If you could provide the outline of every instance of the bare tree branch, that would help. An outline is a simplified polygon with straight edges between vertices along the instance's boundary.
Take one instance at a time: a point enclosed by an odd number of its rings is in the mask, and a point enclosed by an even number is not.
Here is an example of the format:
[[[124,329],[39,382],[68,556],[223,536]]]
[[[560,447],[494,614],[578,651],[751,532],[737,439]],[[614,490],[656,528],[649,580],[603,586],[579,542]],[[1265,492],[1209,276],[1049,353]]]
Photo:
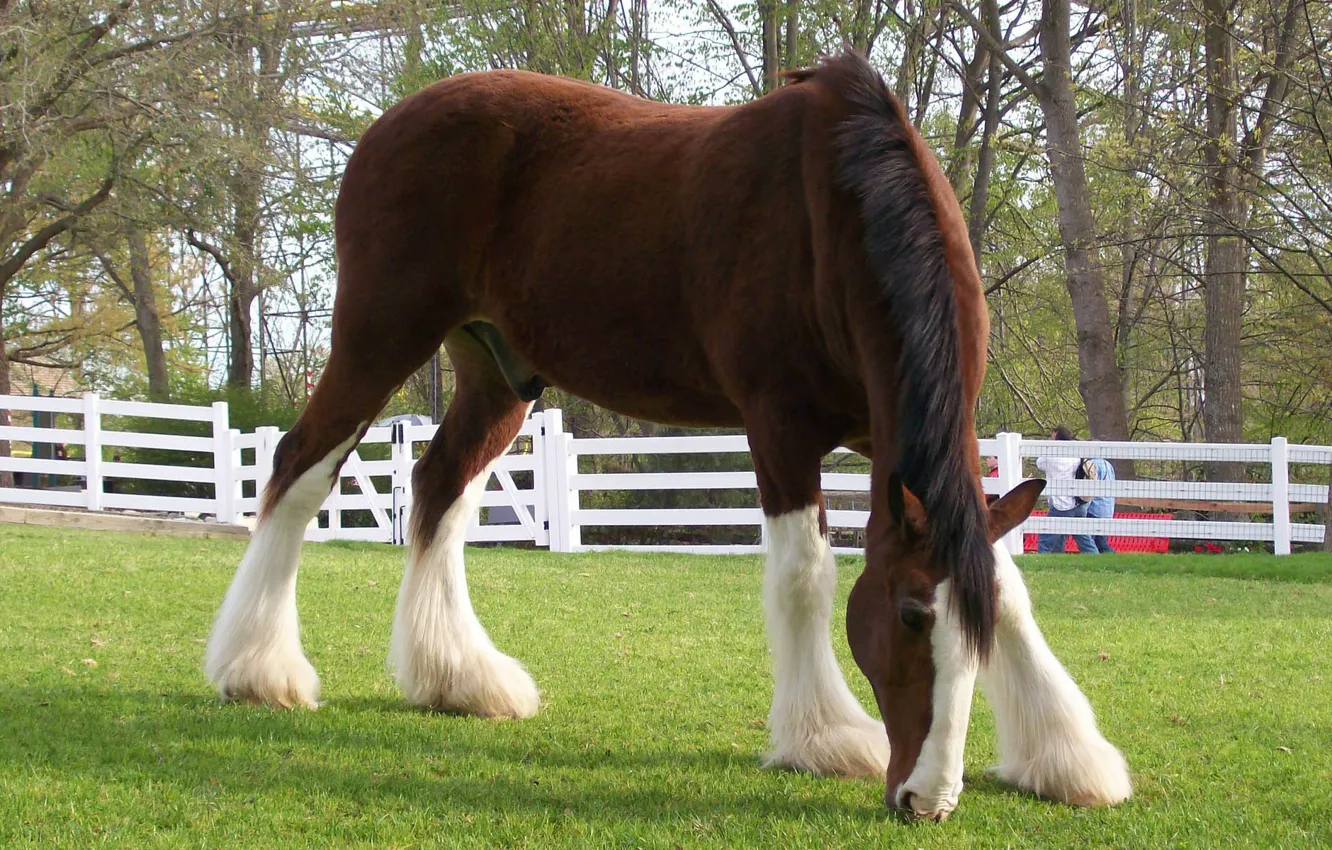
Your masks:
[[[0,292],[3,292],[9,280],[18,272],[31,256],[46,246],[52,239],[70,229],[81,216],[85,215],[104,201],[108,196],[115,182],[115,176],[108,176],[97,191],[78,205],[65,216],[46,225],[26,241],[10,258],[0,265]]]
[[[996,40],[986,27],[963,5],[955,0],[948,0],[947,5],[957,12],[989,49],[995,52],[1008,70],[1035,96],[1044,97],[1045,88],[1043,83],[1032,78],[1021,64],[1017,63],[1009,54],[1007,48]]]
[[[760,97],[763,93],[763,87],[750,64],[745,52],[742,47],[735,29],[725,12],[715,0],[707,0],[708,5],[718,23],[725,29],[738,59],[741,64],[750,83],[755,97]]]
[[[210,255],[214,260],[228,282],[235,284],[235,278],[231,265],[222,249],[200,239],[192,228],[185,231],[187,241],[196,248]]]

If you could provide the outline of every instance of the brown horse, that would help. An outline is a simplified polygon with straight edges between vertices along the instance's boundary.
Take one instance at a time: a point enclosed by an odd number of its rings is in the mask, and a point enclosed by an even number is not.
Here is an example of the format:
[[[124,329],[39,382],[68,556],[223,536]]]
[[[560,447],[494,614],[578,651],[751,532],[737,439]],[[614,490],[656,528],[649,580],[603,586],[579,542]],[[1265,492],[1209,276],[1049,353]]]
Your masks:
[[[444,342],[457,372],[456,396],[415,473],[411,544],[395,616],[389,660],[409,701],[423,706],[486,716],[528,717],[538,709],[538,690],[520,663],[496,650],[471,608],[463,566],[464,537],[494,460],[507,450],[543,386],[554,385],[624,414],[665,423],[746,428],[769,532],[763,595],[775,676],[769,763],[823,774],[887,774],[887,802],[923,817],[944,818],[957,804],[974,678],[984,661],[999,718],[1003,776],[1038,793],[1081,803],[1112,803],[1130,793],[1123,759],[1099,734],[1086,701],[1049,652],[1030,618],[1019,572],[993,542],[1026,518],[1043,484],[1030,481],[987,508],[981,489],[973,415],[985,365],[989,322],[977,270],[955,197],[930,151],[864,58],[846,54],[790,76],[791,84],[747,106],[710,108],[662,105],[580,82],[520,72],[476,73],[444,80],[396,104],[364,134],[348,164],[336,208],[338,275],[331,357],[306,410],[279,447],[259,524],[217,618],[205,666],[223,698],[315,706],[319,682],[300,645],[294,590],[302,531],[329,491],[339,466],[394,390]],[[845,683],[828,634],[836,579],[820,485],[820,458],[841,444],[872,458],[872,508],[865,563],[847,609],[847,630],[854,657],[873,687],[883,723],[868,717]]]

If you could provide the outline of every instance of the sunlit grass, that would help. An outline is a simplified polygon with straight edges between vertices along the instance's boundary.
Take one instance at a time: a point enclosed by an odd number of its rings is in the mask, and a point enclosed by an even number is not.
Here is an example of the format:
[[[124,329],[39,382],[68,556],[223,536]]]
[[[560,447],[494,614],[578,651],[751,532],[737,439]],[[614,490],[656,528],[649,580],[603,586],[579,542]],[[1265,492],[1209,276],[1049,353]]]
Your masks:
[[[383,663],[403,551],[374,545],[308,545],[300,590],[304,645],[323,676],[325,707],[313,713],[218,705],[200,670],[204,637],[242,549],[241,544],[0,526],[0,846],[210,846],[669,847],[1326,846],[1332,837],[1332,557],[1119,556],[1023,558],[1040,623],[1051,645],[1087,693],[1110,740],[1122,748],[1135,775],[1135,799],[1113,810],[1084,811],[1032,799],[984,777],[995,751],[989,709],[978,699],[967,756],[968,786],[957,814],[944,825],[901,825],[882,806],[882,782],[825,780],[759,768],[771,685],[759,605],[760,559],[469,550],[473,600],[497,645],[525,661],[543,690],[543,712],[530,722],[495,722],[419,712],[402,705]],[[854,690],[869,697],[837,627],[834,639]],[[845,559],[838,600],[843,604],[859,563]]]

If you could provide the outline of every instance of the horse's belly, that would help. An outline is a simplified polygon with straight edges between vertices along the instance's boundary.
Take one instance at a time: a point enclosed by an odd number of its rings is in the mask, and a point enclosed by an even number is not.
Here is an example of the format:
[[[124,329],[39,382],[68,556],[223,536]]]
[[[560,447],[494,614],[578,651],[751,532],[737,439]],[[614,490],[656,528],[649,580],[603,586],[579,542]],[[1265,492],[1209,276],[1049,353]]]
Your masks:
[[[534,324],[508,314],[487,317],[501,330],[508,346],[545,382],[591,402],[624,415],[665,424],[705,427],[739,427],[742,423],[740,412],[713,376],[710,366],[694,347],[695,341],[651,331],[645,327],[609,328],[598,323],[570,318]]]

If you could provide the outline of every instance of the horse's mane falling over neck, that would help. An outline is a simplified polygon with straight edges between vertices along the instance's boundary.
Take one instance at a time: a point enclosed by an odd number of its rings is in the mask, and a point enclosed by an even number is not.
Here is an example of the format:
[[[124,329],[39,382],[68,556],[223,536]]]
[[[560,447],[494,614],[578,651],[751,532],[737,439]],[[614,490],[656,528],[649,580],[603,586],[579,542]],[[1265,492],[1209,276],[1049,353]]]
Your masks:
[[[929,155],[901,107],[883,81],[863,57],[850,53],[826,61],[809,76],[824,77],[839,91],[853,113],[841,129],[837,174],[841,187],[859,200],[868,264],[880,297],[886,302],[901,341],[897,422],[899,471],[906,486],[920,499],[928,518],[930,543],[934,554],[948,570],[952,602],[969,646],[984,658],[992,641],[996,612],[993,554],[988,543],[986,522],[969,457],[974,445],[966,438],[974,423],[967,408],[957,303],[938,212],[927,181],[943,177],[927,171],[922,158]]]

